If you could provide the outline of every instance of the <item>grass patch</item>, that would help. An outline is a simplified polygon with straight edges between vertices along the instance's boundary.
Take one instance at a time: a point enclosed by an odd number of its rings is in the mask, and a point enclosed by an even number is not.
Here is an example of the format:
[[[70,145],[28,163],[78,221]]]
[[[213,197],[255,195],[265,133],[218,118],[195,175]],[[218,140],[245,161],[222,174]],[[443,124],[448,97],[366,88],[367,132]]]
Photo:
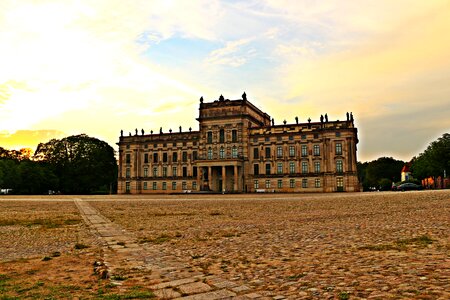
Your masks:
[[[119,274],[114,274],[116,275],[112,275],[111,278],[113,280],[119,281],[123,281],[127,279],[127,277],[123,275]]]
[[[338,296],[338,299],[341,300],[346,300],[350,299],[350,294],[347,292],[340,292]]]
[[[10,219],[0,220],[0,226],[26,226],[24,227],[40,226],[47,229],[57,228],[62,227],[66,225],[73,225],[81,223],[81,219],[70,218],[68,219],[47,219],[37,218],[35,219]]]
[[[389,244],[381,244],[365,246],[358,248],[362,250],[381,251],[393,250],[402,251],[406,250],[408,246],[414,246],[418,248],[424,248],[433,243],[434,240],[430,238],[430,237],[426,235],[421,236],[408,239],[402,239],[398,240],[393,243]]]

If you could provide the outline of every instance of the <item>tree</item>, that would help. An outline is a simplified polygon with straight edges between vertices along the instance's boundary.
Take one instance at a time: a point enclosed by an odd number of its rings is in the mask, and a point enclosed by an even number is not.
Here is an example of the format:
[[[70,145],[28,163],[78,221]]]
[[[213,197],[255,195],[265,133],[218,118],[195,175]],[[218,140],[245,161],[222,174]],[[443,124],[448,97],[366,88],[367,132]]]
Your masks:
[[[444,170],[448,174],[450,171],[450,134],[446,132],[443,136],[432,142],[423,153],[419,154],[419,156],[413,159],[412,164],[412,172],[414,176],[419,179],[423,179],[429,177],[436,177],[444,175]]]
[[[387,186],[392,184],[392,182],[400,181],[401,170],[405,163],[401,160],[397,160],[391,157],[382,157],[370,162],[358,163],[358,174],[360,181],[363,185],[363,190],[369,190],[369,188],[374,187],[384,189],[388,189]]]
[[[59,190],[64,193],[71,194],[87,194],[99,192],[108,192],[111,185],[116,183],[117,177],[117,166],[114,154],[114,149],[105,142],[83,134],[74,136],[67,137],[60,140],[53,139],[46,143],[40,143],[36,150],[34,158],[39,161],[48,163],[53,168],[56,175],[59,179]]]

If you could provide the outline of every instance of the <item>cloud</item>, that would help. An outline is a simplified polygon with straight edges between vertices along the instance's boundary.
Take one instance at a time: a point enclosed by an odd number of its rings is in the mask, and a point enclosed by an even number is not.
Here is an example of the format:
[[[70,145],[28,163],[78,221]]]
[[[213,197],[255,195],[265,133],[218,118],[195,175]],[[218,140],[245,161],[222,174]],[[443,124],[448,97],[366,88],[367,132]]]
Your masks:
[[[240,39],[242,40],[231,41],[226,43],[224,47],[216,50],[212,51],[205,61],[206,64],[211,64],[226,65],[234,67],[238,67],[246,63],[249,58],[255,54],[254,49],[250,49],[246,52],[242,51],[242,48],[250,43],[253,39]]]

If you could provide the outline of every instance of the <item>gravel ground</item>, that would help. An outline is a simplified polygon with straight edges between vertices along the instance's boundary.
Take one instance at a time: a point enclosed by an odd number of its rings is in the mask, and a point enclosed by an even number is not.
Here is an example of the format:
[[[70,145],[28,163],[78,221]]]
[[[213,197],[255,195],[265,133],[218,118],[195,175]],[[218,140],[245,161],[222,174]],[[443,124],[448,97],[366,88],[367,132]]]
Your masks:
[[[388,298],[393,297],[431,299],[450,298],[450,191],[420,191],[416,192],[301,195],[235,195],[215,196],[197,195],[130,197],[116,196],[113,201],[100,201],[93,199],[89,203],[111,220],[136,234],[139,242],[152,244],[163,253],[175,255],[202,271],[292,297],[345,298],[347,294],[356,297]]]
[[[174,255],[197,270],[249,285],[255,290],[270,291],[292,298],[343,299],[371,298],[450,299],[450,191],[419,191],[402,193],[308,194],[198,195],[106,196],[82,197],[106,217],[135,234],[138,242],[158,249],[162,255]],[[27,257],[41,257],[58,250],[70,262],[74,244],[80,242],[97,249],[94,241],[87,230],[71,197],[50,196],[46,197],[0,197],[0,260],[9,261],[6,266],[12,269],[15,260]]]

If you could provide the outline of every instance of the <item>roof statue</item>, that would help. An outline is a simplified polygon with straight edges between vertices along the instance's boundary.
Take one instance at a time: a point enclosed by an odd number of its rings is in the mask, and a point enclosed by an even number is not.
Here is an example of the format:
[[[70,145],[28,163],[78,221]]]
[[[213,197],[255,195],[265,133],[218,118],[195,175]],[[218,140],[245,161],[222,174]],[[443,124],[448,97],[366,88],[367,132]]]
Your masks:
[[[245,102],[247,99],[247,97],[245,91],[244,92],[242,95],[242,98]]]

